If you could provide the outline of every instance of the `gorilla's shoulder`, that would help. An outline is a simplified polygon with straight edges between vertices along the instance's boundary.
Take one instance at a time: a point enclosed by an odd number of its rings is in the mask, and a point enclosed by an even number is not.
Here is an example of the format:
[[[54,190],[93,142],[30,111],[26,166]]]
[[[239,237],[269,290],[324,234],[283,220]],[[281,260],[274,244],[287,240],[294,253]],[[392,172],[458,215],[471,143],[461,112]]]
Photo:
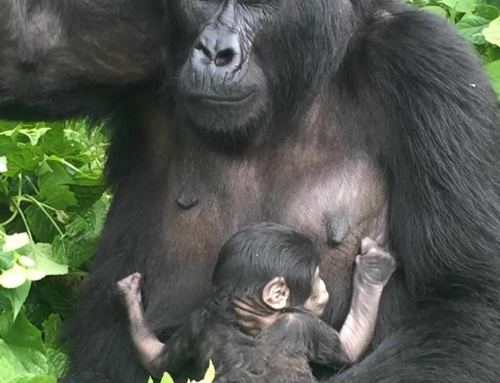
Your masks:
[[[438,58],[456,56],[467,56],[469,61],[474,56],[472,46],[463,40],[452,26],[443,18],[437,15],[405,5],[398,4],[391,6],[387,5],[376,7],[368,21],[364,30],[361,34],[361,39],[366,49],[372,49],[376,52],[378,57],[385,57],[387,61],[396,58],[412,58],[421,57],[432,62]]]
[[[469,103],[473,100],[488,100],[492,98],[491,86],[482,68],[479,57],[473,52],[473,47],[462,38],[455,29],[439,16],[403,5],[391,7],[382,6],[372,13],[371,17],[360,34],[349,63],[358,73],[362,73],[364,84],[371,83],[378,93],[396,92],[400,97],[419,90],[421,94],[429,94],[429,90],[441,97],[457,96],[456,100],[463,100],[465,93]]]

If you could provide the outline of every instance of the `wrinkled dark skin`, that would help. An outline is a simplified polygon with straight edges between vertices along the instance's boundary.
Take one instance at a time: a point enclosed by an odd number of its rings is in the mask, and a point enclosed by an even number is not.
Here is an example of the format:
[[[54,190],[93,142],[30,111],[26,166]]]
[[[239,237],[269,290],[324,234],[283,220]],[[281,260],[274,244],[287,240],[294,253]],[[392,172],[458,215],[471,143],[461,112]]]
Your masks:
[[[72,382],[142,382],[146,375],[135,356],[112,293],[115,282],[137,270],[144,276],[143,291],[148,322],[163,341],[207,298],[216,251],[231,234],[251,222],[268,221],[288,223],[313,237],[322,255],[322,277],[335,296],[323,317],[337,329],[347,314],[351,293],[352,265],[362,237],[369,236],[394,253],[401,267],[387,287],[369,357],[331,378],[335,382],[359,383],[452,381],[460,383],[500,381],[500,297],[500,208],[499,123],[493,93],[473,51],[440,18],[412,10],[394,1],[273,0],[269,1],[175,0],[0,0],[0,117],[15,119],[57,119],[78,116],[106,119],[114,131],[107,170],[116,194],[78,313],[68,322],[67,336],[71,344]],[[199,45],[201,37],[213,37],[214,31],[240,47],[230,53],[225,47],[212,57],[204,54],[218,44]]]

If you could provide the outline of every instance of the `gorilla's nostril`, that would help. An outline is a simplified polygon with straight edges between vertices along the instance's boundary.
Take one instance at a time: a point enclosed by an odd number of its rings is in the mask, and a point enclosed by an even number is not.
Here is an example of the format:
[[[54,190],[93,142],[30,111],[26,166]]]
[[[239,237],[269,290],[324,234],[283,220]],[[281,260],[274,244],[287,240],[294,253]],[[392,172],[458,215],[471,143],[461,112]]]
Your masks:
[[[235,56],[235,52],[233,49],[229,48],[218,52],[214,61],[215,65],[219,67],[225,66],[231,63],[233,60]]]
[[[196,44],[195,49],[203,52],[203,54],[211,60],[212,59],[212,55],[210,51],[203,43],[199,42],[200,43]]]

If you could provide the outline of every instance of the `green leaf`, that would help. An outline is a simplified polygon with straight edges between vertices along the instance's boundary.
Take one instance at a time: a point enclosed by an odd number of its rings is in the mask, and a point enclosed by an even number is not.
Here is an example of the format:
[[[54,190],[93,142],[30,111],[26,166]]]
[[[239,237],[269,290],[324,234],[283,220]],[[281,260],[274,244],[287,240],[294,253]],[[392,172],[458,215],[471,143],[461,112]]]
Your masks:
[[[161,383],[174,383],[174,381],[170,374],[166,373],[165,372],[160,382]]]
[[[17,264],[13,264],[15,265],[10,269],[5,271],[0,274],[0,286],[1,286],[7,289],[14,289],[19,287],[25,283],[27,279],[26,273],[26,269]]]
[[[448,18],[448,14],[446,10],[441,7],[437,6],[426,6],[420,9],[431,13],[436,14],[444,18]]]
[[[489,20],[493,20],[499,16],[500,14],[500,10],[497,8],[493,6],[489,5],[478,5],[475,11],[475,15],[482,17]]]
[[[455,9],[459,12],[464,13],[469,13],[473,11],[477,5],[477,0],[457,0]]]
[[[7,157],[8,168],[6,172],[1,174],[13,177],[21,172],[28,172],[35,169],[43,158],[43,153],[39,147],[35,147],[28,144],[14,142],[12,137],[0,136],[0,155]]]
[[[52,249],[50,244],[38,243],[33,246],[32,255],[36,263],[35,267],[31,269],[27,269],[27,277],[31,280],[38,280],[46,276],[51,275],[63,275],[68,273],[68,266],[60,264],[55,262],[51,259],[52,255]]]
[[[10,304],[8,308],[12,313],[13,321],[15,321],[20,311],[22,306],[26,300],[30,291],[31,283],[30,281],[26,281],[25,283],[20,286],[16,288],[10,289],[0,289],[0,296]]]
[[[206,383],[212,383],[215,379],[215,368],[213,364],[212,360],[209,361],[209,366],[204,376],[203,382]]]
[[[51,215],[54,220],[57,218],[53,211],[45,209],[45,212],[41,210],[41,208],[35,204],[32,204],[26,208],[24,212],[30,228],[32,234],[36,241],[48,243],[53,241],[55,237],[58,233],[57,229],[47,216],[46,213]],[[61,227],[64,225],[60,225]]]
[[[60,316],[56,314],[52,314],[42,323],[42,327],[44,336],[44,340],[46,344],[54,348],[60,347],[59,337],[59,333],[62,326],[62,320]]]
[[[456,25],[459,30],[460,34],[467,40],[472,43],[478,45],[485,44],[486,42],[485,38],[482,33],[484,28],[489,25],[490,21],[487,19],[479,16],[471,15],[465,15]]]
[[[63,275],[68,273],[68,266],[63,264],[58,263],[52,260],[52,249],[50,244],[42,243],[37,243],[28,249],[30,250],[23,256],[28,257],[35,263],[34,264],[25,262],[25,267],[17,263],[12,268],[5,271],[0,275],[0,285],[6,288],[16,288],[22,285],[26,280],[37,281],[49,275]]]
[[[19,129],[18,132],[23,135],[29,138],[30,142],[32,146],[36,146],[38,143],[41,137],[51,130],[50,128],[44,127],[37,127],[39,128],[25,129]]]
[[[7,157],[5,156],[0,156],[0,173],[6,173],[8,170],[8,164]]]
[[[498,60],[493,62],[486,65],[485,67],[494,88],[496,92],[500,95],[500,60]]]
[[[23,374],[25,375],[19,376],[5,382],[6,383],[57,383],[57,379],[55,376],[47,375],[45,375]]]
[[[26,246],[31,242],[27,233],[17,233],[15,234],[5,236],[5,243],[4,243],[2,251],[7,252],[9,252],[20,249],[25,246]]]
[[[500,46],[500,17],[498,17],[490,23],[488,27],[484,29],[482,33],[484,37],[488,42],[497,46]]]
[[[40,200],[57,209],[63,210],[71,206],[76,206],[78,201],[76,199],[74,193],[70,191],[68,184],[72,184],[73,178],[64,167],[64,166],[56,162],[50,162],[51,171],[45,173],[39,177],[38,182],[40,192],[38,196]]]
[[[9,269],[13,266],[15,259],[15,253],[11,251],[12,252],[8,252],[0,251],[0,271]]]
[[[60,378],[64,376],[67,372],[69,367],[69,359],[68,355],[64,352],[60,350],[47,347],[46,353],[49,366],[49,372]]]
[[[436,3],[441,4],[443,4],[444,5],[451,10],[456,10],[458,0],[441,0]]]
[[[23,367],[24,371],[33,374],[38,374],[43,375],[48,374],[49,368],[45,351],[45,347],[42,341],[41,332],[27,320],[23,314],[20,314],[13,325],[6,334],[2,334],[2,339],[0,339],[0,355],[5,356],[9,361],[17,366],[16,369],[20,370],[20,365]]]

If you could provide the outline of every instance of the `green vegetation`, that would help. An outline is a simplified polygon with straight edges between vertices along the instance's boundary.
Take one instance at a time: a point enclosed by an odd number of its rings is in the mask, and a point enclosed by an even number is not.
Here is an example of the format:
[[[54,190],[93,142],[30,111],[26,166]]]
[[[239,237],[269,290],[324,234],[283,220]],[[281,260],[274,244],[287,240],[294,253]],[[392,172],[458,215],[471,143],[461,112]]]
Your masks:
[[[29,124],[4,122],[0,123],[0,326],[0,381],[5,382],[55,382],[56,378],[63,375],[67,367],[67,357],[60,344],[58,336],[62,320],[74,309],[76,292],[86,272],[86,264],[94,250],[105,218],[110,198],[103,180],[103,163],[108,140],[100,129],[89,130],[84,121],[63,123],[41,123]]]
[[[0,122],[0,381],[4,383],[52,383],[67,370],[67,356],[58,338],[62,322],[76,305],[76,294],[87,271],[87,263],[94,250],[103,224],[110,199],[102,174],[108,138],[102,129],[88,129],[85,120],[63,123],[39,123],[35,124]],[[411,0],[413,4],[443,17],[456,26],[464,38],[473,44],[481,57],[500,98],[500,0]],[[204,381],[210,381],[214,376],[207,376]],[[164,382],[170,382],[169,377],[165,375]]]

